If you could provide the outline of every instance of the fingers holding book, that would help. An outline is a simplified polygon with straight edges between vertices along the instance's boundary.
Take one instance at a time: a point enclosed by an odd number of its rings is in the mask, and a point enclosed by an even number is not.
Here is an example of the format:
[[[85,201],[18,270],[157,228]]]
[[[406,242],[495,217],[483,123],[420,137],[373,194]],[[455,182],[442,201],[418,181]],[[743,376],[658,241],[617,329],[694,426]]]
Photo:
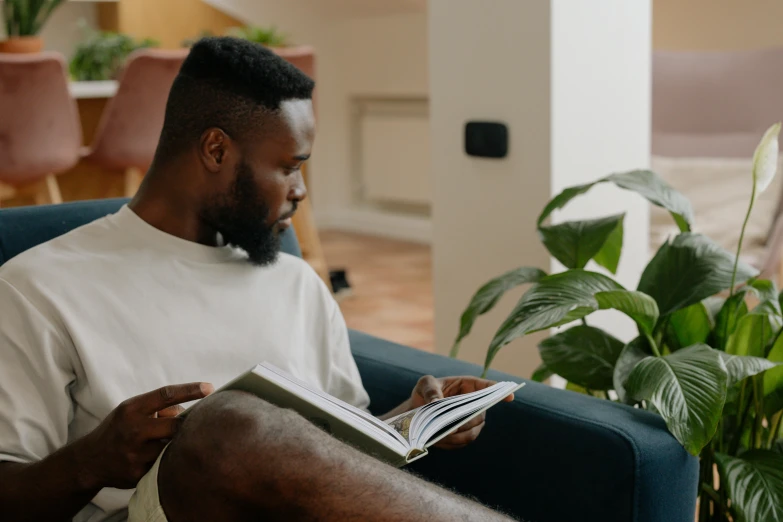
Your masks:
[[[460,449],[471,443],[477,439],[485,424],[486,412],[483,412],[462,426],[456,431],[435,444],[435,447],[448,450]]]
[[[411,400],[411,406],[414,408],[422,406],[436,400],[457,395],[473,392],[487,388],[496,384],[496,381],[489,380],[471,376],[463,376],[436,378],[430,375],[427,375],[420,378],[412,393]],[[504,398],[504,402],[512,402],[515,396],[511,394]]]

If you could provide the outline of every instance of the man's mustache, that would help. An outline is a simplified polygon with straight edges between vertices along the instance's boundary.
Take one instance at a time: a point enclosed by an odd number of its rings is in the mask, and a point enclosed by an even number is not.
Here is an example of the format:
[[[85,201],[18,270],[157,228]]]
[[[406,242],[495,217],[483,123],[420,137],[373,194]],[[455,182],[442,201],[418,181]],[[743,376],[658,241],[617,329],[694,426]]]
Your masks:
[[[278,218],[277,222],[279,222],[289,218],[292,218],[295,213],[296,213],[298,204],[297,202],[294,202],[291,210],[280,217]]]

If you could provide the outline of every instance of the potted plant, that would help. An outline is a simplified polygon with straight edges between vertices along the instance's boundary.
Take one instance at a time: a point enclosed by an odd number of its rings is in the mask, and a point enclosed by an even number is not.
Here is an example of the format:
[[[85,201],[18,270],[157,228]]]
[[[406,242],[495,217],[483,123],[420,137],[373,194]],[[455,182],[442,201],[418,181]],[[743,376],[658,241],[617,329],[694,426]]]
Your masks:
[[[532,377],[540,382],[554,373],[566,379],[571,389],[655,412],[663,417],[671,434],[693,455],[700,455],[699,521],[783,522],[783,365],[783,298],[773,282],[757,278],[757,271],[739,261],[744,233],[757,194],[768,187],[777,170],[779,123],[767,130],[753,156],[751,198],[736,254],[728,253],[705,235],[692,232],[693,214],[690,202],[651,171],[642,170],[613,174],[592,183],[567,188],[547,204],[537,222],[538,233],[547,250],[568,269],[551,275],[535,267],[520,267],[491,280],[477,291],[463,314],[451,355],[456,356],[460,343],[480,315],[490,310],[508,289],[523,284],[531,284],[490,342],[485,362],[485,374],[499,350],[518,337],[559,326],[573,325],[539,343],[543,363]],[[550,214],[600,182],[636,192],[669,212],[681,231],[663,244],[647,265],[635,290],[625,289],[607,274],[585,268],[591,260],[614,275],[622,250],[624,214],[551,225],[545,223]],[[635,321],[639,335],[627,344],[589,323],[589,314],[601,309],[616,309]]]
[[[274,25],[269,27],[251,26],[247,26],[232,28],[227,31],[227,35],[248,40],[268,47],[286,47],[289,45],[287,35],[280,33]]]
[[[0,52],[11,53],[19,53],[40,52],[43,48],[43,41],[37,35],[52,13],[64,0],[4,0],[2,7],[6,35],[6,39],[0,42]]]
[[[70,62],[69,67],[71,78],[75,81],[98,81],[115,79],[118,72],[128,55],[137,49],[158,46],[156,40],[148,39],[137,41],[128,35],[105,31],[101,32],[93,31],[77,47],[74,55]]]

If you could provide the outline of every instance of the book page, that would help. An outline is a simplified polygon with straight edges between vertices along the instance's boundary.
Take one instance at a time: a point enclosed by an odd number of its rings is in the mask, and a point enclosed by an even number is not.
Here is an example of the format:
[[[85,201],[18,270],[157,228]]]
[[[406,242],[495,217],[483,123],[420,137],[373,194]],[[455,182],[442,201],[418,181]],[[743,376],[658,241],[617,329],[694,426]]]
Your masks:
[[[411,410],[387,420],[386,423],[406,440],[410,444],[411,439],[410,436],[410,429],[411,423],[420,408]]]
[[[418,426],[419,432],[415,433],[411,440],[412,448],[426,448],[452,433],[484,411],[501,401],[510,394],[524,386],[525,385],[511,382],[500,382],[482,391],[490,390],[490,393],[479,394],[475,393],[471,399],[465,401],[453,408],[442,410],[441,414],[435,413],[426,424]]]
[[[295,386],[303,389],[313,395],[320,404],[331,404],[352,415],[357,416],[366,421],[378,431],[382,431],[391,436],[395,437],[401,443],[407,447],[409,443],[408,438],[400,435],[399,432],[386,423],[366,412],[334,397],[313,387],[301,380],[269,363],[264,363],[259,366],[271,372]]]

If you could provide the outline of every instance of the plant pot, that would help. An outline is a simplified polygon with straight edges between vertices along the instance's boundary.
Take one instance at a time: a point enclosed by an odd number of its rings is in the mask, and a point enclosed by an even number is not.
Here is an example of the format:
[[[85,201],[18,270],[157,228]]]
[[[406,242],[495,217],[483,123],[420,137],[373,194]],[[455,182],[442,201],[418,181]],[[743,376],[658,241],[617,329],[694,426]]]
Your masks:
[[[0,53],[37,53],[43,51],[43,39],[37,36],[24,36],[20,37],[14,37],[0,41]]]

